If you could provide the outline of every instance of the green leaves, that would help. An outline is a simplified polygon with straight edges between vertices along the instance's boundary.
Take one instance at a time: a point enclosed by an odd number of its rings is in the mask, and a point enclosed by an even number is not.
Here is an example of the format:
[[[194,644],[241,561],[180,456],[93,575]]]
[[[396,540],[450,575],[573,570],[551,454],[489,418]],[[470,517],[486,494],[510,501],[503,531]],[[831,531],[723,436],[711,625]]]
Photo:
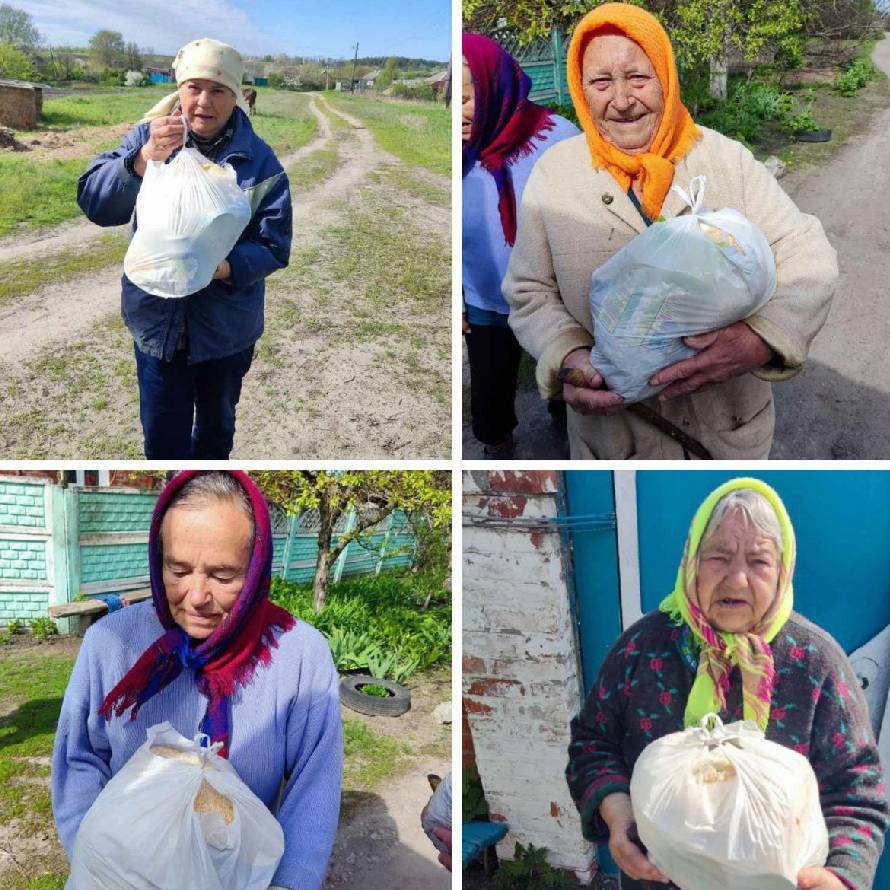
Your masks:
[[[309,585],[298,585],[273,578],[271,596],[272,600],[314,626],[326,636],[338,671],[365,669],[374,676],[404,682],[415,672],[451,660],[451,610],[449,606],[420,610],[427,588],[425,575],[398,575],[388,573],[377,576],[349,579],[332,586],[323,609],[315,615],[312,610],[312,592]]]

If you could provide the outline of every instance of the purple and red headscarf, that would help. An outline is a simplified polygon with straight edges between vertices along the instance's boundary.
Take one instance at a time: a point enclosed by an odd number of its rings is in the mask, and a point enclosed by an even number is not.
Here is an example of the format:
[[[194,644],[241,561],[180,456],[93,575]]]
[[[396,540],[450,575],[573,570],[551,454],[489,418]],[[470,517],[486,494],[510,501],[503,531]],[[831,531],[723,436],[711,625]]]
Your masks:
[[[155,505],[149,535],[149,565],[153,604],[165,632],[146,650],[105,699],[98,713],[108,720],[131,709],[130,719],[134,719],[144,703],[167,686],[186,668],[194,671],[200,692],[208,698],[208,708],[199,730],[210,737],[211,743],[222,742],[221,756],[227,756],[229,739],[229,701],[236,689],[250,686],[258,665],[268,664],[277,645],[274,630],[284,632],[294,627],[295,619],[290,613],[269,601],[273,545],[270,516],[266,500],[254,482],[244,471],[227,471],[249,495],[255,526],[254,542],[244,584],[226,621],[222,622],[207,639],[192,647],[187,632],[173,621],[163,583],[161,548],[159,538],[161,523],[174,495],[201,471],[184,471],[167,484]]]
[[[511,246],[516,242],[517,210],[510,165],[534,150],[533,140],[554,126],[552,111],[528,100],[531,82],[514,58],[494,41],[482,35],[465,33],[462,37],[462,50],[473,79],[475,107],[470,139],[463,147],[463,176],[467,175],[477,161],[494,177],[499,197],[498,208],[506,243]]]

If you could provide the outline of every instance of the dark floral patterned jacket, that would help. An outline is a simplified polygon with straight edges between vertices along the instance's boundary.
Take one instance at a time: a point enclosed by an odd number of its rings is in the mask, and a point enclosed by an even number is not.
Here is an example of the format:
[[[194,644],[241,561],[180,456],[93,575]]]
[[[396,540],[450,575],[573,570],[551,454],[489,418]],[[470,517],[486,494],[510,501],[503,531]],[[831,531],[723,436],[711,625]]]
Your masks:
[[[852,890],[871,890],[890,812],[880,762],[866,705],[846,655],[829,634],[794,612],[771,644],[777,676],[766,737],[807,756],[819,782],[821,807],[828,827],[830,851],[826,865]],[[581,814],[584,837],[597,843],[608,839],[608,829],[597,811],[604,797],[615,791],[629,792],[630,777],[639,754],[654,739],[683,729],[683,716],[698,660],[690,630],[675,626],[666,614],[652,611],[623,633],[610,651],[580,715],[572,721],[567,777],[571,793]],[[734,669],[725,712],[719,714],[724,723],[742,719],[740,674]]]

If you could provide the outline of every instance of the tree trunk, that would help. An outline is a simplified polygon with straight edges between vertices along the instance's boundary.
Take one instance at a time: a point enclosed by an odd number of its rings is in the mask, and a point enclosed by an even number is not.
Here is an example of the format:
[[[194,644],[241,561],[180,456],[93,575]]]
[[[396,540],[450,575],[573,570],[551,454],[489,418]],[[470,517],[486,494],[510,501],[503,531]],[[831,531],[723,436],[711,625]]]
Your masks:
[[[711,59],[709,63],[710,69],[709,94],[713,98],[723,101],[727,99],[727,60],[725,51],[718,57]]]
[[[319,507],[320,524],[318,538],[318,552],[313,585],[313,609],[315,613],[320,612],[324,606],[329,583],[330,549],[333,532],[339,513],[332,513],[328,504],[322,497]]]
[[[313,609],[315,613],[320,612],[324,606],[328,589],[329,577],[329,553],[327,549],[320,546],[316,566],[313,584]]]

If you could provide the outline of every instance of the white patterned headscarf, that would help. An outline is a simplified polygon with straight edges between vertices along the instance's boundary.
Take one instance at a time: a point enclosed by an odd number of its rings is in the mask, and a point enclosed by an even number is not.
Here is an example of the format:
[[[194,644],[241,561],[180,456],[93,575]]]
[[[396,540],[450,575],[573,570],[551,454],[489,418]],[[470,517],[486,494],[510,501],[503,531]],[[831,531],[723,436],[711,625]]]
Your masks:
[[[247,113],[248,109],[241,93],[241,86],[244,65],[242,57],[232,46],[210,38],[201,38],[187,44],[179,50],[173,62],[177,86],[188,80],[199,79],[212,80],[230,89],[235,94],[237,106]],[[169,115],[175,107],[179,97],[177,92],[173,92],[162,99],[145,114],[140,122],[146,122],[158,117]]]

